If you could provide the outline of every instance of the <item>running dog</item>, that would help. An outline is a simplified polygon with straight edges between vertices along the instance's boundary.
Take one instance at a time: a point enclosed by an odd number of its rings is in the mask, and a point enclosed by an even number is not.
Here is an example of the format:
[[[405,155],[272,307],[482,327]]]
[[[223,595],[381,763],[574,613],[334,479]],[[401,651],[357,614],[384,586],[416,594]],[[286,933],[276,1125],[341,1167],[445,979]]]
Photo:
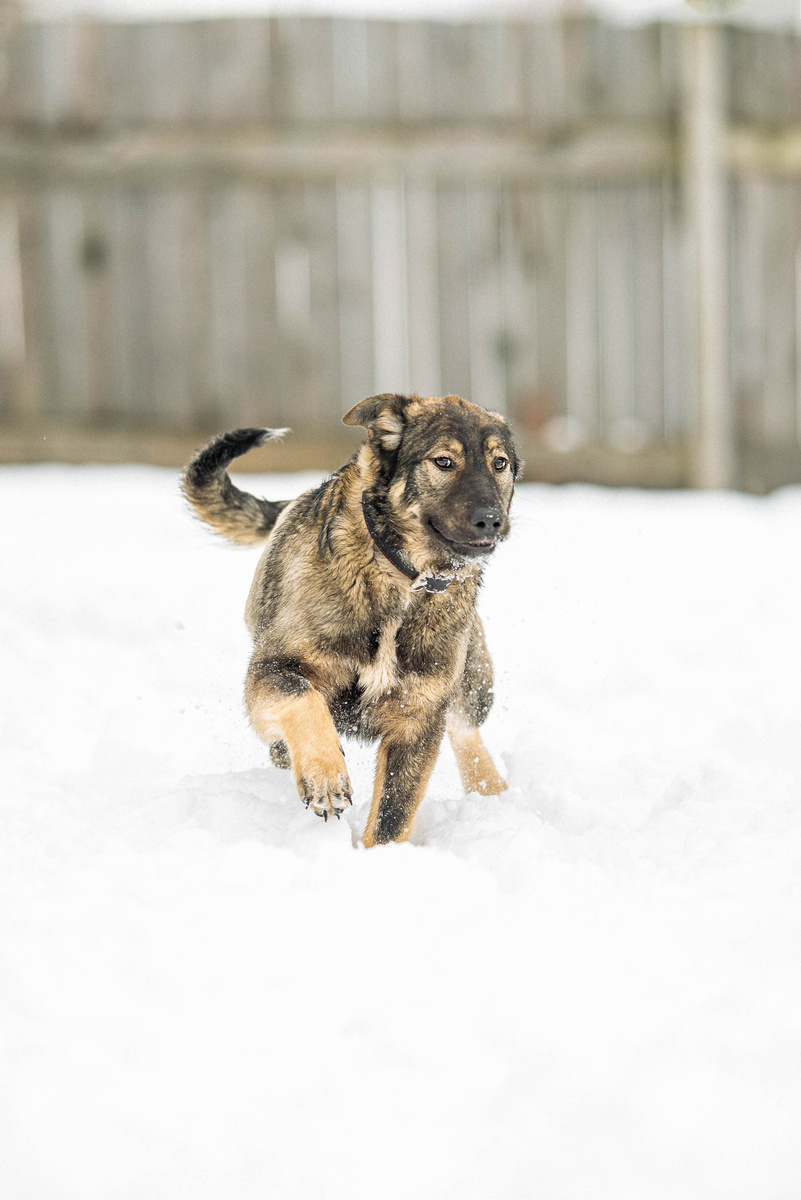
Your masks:
[[[353,796],[339,735],[379,742],[373,798],[363,842],[366,846],[408,839],[447,728],[466,792],[497,795],[505,788],[478,731],[492,705],[492,667],[476,605],[484,563],[509,532],[509,511],[520,466],[506,420],[456,396],[440,398],[384,394],[362,400],[343,417],[345,425],[366,427],[367,439],[350,461],[322,484],[293,500],[270,503],[237,489],[225,471],[234,459],[286,431],[243,429],[217,437],[197,453],[183,474],[183,491],[197,516],[234,542],[248,546],[266,542],[247,601],[246,621],[255,645],[245,684],[246,707],[252,726],[269,747],[272,763],[293,771],[301,800],[324,820],[347,809]]]

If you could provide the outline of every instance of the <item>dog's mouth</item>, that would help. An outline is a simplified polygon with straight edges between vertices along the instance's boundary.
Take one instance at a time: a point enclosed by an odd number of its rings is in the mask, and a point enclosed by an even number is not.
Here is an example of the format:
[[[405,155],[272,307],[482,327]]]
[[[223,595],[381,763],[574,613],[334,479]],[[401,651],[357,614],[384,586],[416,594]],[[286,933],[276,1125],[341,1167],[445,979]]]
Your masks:
[[[463,557],[479,557],[488,555],[494,551],[497,543],[497,539],[465,540],[458,540],[451,537],[440,529],[430,517],[428,523],[431,530],[457,554]]]

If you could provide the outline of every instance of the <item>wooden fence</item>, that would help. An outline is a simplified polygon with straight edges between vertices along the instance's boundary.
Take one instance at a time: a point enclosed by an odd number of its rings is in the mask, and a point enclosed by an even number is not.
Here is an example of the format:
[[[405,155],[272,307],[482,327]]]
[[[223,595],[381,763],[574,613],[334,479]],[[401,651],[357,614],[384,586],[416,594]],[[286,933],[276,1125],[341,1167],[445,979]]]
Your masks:
[[[523,439],[530,476],[673,484],[704,480],[698,441],[732,436],[731,482],[758,489],[801,477],[801,38],[736,29],[716,31],[720,72],[722,258],[704,254],[703,214],[711,192],[693,190],[689,32],[673,26],[619,29],[595,21],[438,23],[282,17],[154,24],[18,24],[0,49],[0,458],[141,456],[173,462],[206,431],[248,423],[291,425],[305,460],[335,461],[345,443],[339,415],[357,399],[376,391],[455,392],[509,413]],[[704,433],[708,328],[716,329],[724,424]],[[710,303],[703,263],[717,263],[718,324],[703,321]]]

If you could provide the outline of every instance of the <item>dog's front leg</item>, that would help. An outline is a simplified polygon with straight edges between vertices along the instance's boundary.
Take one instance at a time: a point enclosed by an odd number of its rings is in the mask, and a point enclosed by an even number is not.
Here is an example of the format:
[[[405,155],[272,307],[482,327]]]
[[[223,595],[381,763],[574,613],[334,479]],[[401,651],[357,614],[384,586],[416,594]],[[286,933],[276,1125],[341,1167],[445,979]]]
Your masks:
[[[445,725],[445,705],[421,716],[408,715],[402,710],[392,716],[379,747],[372,804],[363,842],[367,847],[392,841],[406,841],[410,835],[417,809],[422,800],[439,751]]]
[[[258,659],[251,663],[246,682],[246,705],[250,720],[257,733],[270,745],[280,740],[287,748],[300,797],[316,814],[327,820],[330,815],[338,816],[352,803],[352,790],[341,745],[325,698],[294,665],[290,667],[277,660]]]

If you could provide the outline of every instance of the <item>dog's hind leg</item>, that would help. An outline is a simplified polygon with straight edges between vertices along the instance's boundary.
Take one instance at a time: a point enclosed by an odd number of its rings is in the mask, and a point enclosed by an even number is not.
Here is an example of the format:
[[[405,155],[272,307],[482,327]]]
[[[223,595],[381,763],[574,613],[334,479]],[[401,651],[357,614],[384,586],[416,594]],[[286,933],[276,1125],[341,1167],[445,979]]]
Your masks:
[[[498,772],[484,744],[478,728],[472,727],[461,710],[457,709],[449,714],[447,725],[448,735],[455,754],[465,793],[477,792],[482,795],[497,795],[507,790],[508,785]]]
[[[497,795],[506,790],[508,786],[498,772],[482,740],[479,728],[491,710],[493,699],[493,670],[480,620],[476,616],[472,631],[459,693],[448,715],[447,729],[465,791],[488,795]]]
[[[352,803],[352,790],[341,745],[327,704],[323,696],[297,669],[277,660],[254,659],[249,668],[245,691],[246,705],[251,722],[256,731],[270,747],[270,756],[276,766],[291,765],[300,797],[309,808],[326,820],[332,815],[338,816]]]

